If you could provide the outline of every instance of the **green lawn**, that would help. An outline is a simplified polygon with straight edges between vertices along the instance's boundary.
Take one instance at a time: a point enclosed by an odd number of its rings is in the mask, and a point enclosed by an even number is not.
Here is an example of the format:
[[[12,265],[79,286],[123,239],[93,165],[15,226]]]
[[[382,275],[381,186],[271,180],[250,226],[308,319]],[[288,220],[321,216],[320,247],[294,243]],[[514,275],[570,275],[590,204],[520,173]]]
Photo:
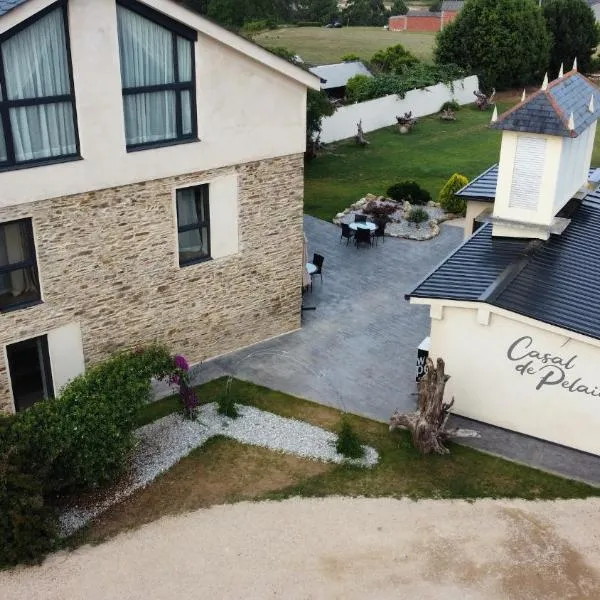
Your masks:
[[[600,489],[565,479],[450,443],[451,454],[444,456],[420,456],[413,447],[407,432],[389,432],[387,424],[352,415],[351,420],[363,443],[372,445],[380,453],[380,463],[372,469],[322,463],[242,444],[227,438],[215,438],[191,453],[153,483],[110,509],[69,541],[71,545],[98,541],[169,514],[175,514],[213,505],[244,500],[279,499],[295,496],[316,496],[339,495],[377,497],[452,498],[513,497],[531,499],[578,498],[600,495]],[[232,389],[241,403],[311,423],[333,431],[337,431],[341,415],[340,411],[245,382],[235,381]],[[178,409],[176,399],[169,398],[145,407],[139,421],[141,425]],[[226,384],[221,378],[196,388],[203,403],[213,401]]]
[[[339,29],[333,29],[306,27],[289,27],[266,32],[255,37],[254,41],[266,47],[273,47],[282,46],[298,54],[308,64],[326,64],[339,62],[342,56],[352,53],[357,55],[366,60],[370,59],[374,53],[381,49],[401,43],[410,51],[422,60],[431,60],[435,38],[434,33],[424,32],[391,32],[378,27],[347,27]]]
[[[368,193],[383,194],[392,183],[408,179],[414,180],[429,191],[435,201],[443,184],[453,173],[458,172],[471,179],[499,160],[501,132],[488,128],[491,112],[482,112],[471,106],[465,106],[457,114],[457,121],[442,121],[435,115],[421,119],[409,135],[400,135],[395,126],[365,134],[370,143],[367,147],[359,147],[353,139],[333,143],[327,146],[324,152],[306,165],[305,194],[305,212],[316,217],[328,220]],[[592,165],[600,165],[600,136],[597,136]],[[512,104],[499,105],[499,111],[509,108]]]

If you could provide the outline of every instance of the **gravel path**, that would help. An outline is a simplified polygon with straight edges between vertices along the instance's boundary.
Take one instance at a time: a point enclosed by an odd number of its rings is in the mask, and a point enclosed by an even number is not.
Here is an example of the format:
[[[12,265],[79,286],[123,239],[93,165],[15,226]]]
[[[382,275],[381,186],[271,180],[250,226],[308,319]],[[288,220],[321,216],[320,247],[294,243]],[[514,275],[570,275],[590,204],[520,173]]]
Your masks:
[[[375,449],[365,445],[365,456],[357,460],[346,459],[335,451],[336,435],[321,428],[302,421],[283,417],[250,406],[238,406],[239,418],[231,419],[218,414],[216,403],[201,406],[197,421],[186,420],[174,413],[138,429],[136,433],[139,443],[132,461],[130,481],[116,490],[115,494],[83,507],[73,506],[64,511],[60,518],[61,535],[66,536],[71,534],[111,506],[153,481],[156,477],[170,468],[194,449],[200,446],[212,437],[219,435],[231,438],[240,442],[315,460],[338,463],[345,462],[359,466],[370,467],[376,465],[379,457]]]
[[[39,566],[0,572],[0,595],[3,600],[54,600],[255,599],[273,598],[298,599],[385,599],[406,598],[455,600],[559,600],[600,598],[600,500],[541,502],[483,500],[476,502],[330,498],[217,506],[176,517],[167,517],[98,546],[86,546],[72,553],[58,553]]]

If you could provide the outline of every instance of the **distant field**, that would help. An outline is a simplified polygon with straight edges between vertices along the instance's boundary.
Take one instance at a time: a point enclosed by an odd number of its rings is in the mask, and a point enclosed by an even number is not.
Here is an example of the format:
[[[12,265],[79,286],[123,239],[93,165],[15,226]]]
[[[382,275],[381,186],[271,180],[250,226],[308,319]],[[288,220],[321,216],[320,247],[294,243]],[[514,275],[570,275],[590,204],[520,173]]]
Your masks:
[[[358,55],[362,58],[369,59],[378,50],[400,43],[422,60],[430,60],[432,56],[435,34],[426,32],[394,32],[375,27],[348,27],[337,29],[302,27],[289,27],[263,33],[254,38],[257,43],[268,47],[282,46],[297,53],[305,62],[313,64],[325,64],[339,62],[340,58],[346,54],[353,53]]]

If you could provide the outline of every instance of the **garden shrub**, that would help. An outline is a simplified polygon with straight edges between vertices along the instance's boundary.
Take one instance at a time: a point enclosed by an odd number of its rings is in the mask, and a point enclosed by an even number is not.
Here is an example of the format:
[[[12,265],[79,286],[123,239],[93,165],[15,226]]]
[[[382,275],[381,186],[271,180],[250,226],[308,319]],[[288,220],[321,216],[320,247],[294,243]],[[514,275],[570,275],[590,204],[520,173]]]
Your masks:
[[[217,412],[222,415],[226,416],[233,419],[237,418],[239,414],[236,404],[236,394],[232,388],[231,380],[228,380],[225,388],[217,397],[217,406],[218,404]]]
[[[465,176],[455,172],[444,185],[440,192],[440,203],[442,208],[447,212],[464,216],[466,212],[466,201],[462,198],[456,196],[456,193],[469,182]]]
[[[452,101],[447,101],[443,103],[441,107],[439,112],[441,112],[447,110],[457,111],[460,110],[460,106],[458,102],[454,100],[450,100]]]
[[[340,61],[343,62],[354,62],[361,61],[361,59],[358,55],[353,53],[349,53],[341,57]]]
[[[429,220],[429,214],[423,208],[419,207],[413,207],[409,212],[406,218],[409,223],[419,224],[425,221]]]
[[[346,416],[343,416],[341,422],[340,429],[336,444],[336,452],[348,458],[356,459],[364,456],[364,449],[361,444],[359,437]]]
[[[402,74],[405,68],[414,65],[420,61],[401,44],[398,44],[378,51],[371,57],[370,64],[372,68],[381,73]]]
[[[370,77],[358,75],[349,80],[346,87],[346,98],[348,102],[360,102],[396,94],[402,99],[408,91],[442,83],[452,88],[452,82],[465,76],[465,71],[455,65],[450,64],[437,66],[420,63],[416,63],[409,66],[405,64],[400,73],[385,73]]]
[[[371,216],[376,220],[390,222],[390,215],[394,213],[399,208],[389,203],[385,204],[371,201],[364,207],[363,212]]]
[[[151,377],[187,380],[185,371],[178,366],[165,347],[155,344],[149,347],[122,352],[104,362],[92,367],[66,385],[58,398],[38,403],[23,412],[4,418],[0,424],[0,532],[3,545],[0,561],[28,560],[50,548],[55,538],[56,522],[55,515],[45,504],[49,496],[79,490],[88,490],[109,482],[120,474],[134,442],[133,432],[140,407],[150,399]]]
[[[387,196],[399,202],[407,201],[415,205],[424,205],[431,201],[431,196],[429,192],[421,187],[414,181],[404,181],[395,184],[389,187],[386,192]]]
[[[253,35],[261,32],[266,30],[270,30],[277,29],[277,23],[272,20],[259,20],[255,21],[251,21],[244,23],[240,33],[248,35]]]

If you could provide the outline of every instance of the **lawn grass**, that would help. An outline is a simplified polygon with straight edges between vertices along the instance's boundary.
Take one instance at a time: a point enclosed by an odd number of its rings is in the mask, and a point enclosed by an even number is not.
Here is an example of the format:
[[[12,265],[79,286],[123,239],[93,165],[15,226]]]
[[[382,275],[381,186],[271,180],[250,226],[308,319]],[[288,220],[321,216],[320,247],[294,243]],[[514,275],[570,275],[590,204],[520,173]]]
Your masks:
[[[365,135],[371,144],[362,148],[352,139],[329,144],[317,158],[307,163],[306,169],[304,209],[306,213],[322,219],[329,220],[368,193],[383,194],[391,184],[408,179],[414,180],[430,192],[434,200],[438,199],[440,189],[453,173],[458,172],[471,179],[499,160],[501,132],[488,128],[491,112],[481,112],[473,106],[464,106],[457,112],[457,121],[442,121],[435,115],[421,119],[409,135],[400,135],[395,127],[384,128]],[[596,139],[592,165],[600,165],[600,135]],[[502,111],[513,106],[515,102],[498,104],[498,110]]]
[[[375,52],[400,43],[421,60],[430,61],[432,57],[435,36],[434,32],[397,32],[387,31],[379,27],[347,27],[339,29],[329,29],[321,27],[289,27],[266,32],[255,36],[254,41],[266,47],[284,47],[296,53],[308,64],[314,65],[338,63],[345,54],[356,54],[364,60],[370,60]]]
[[[111,509],[73,538],[72,543],[98,542],[120,532],[162,517],[216,504],[259,499],[281,499],[293,496],[316,496],[339,495],[376,497],[449,498],[515,497],[530,499],[579,498],[600,495],[600,489],[565,479],[454,444],[450,445],[451,455],[422,457],[413,449],[408,433],[398,431],[390,433],[387,424],[352,415],[351,420],[363,443],[373,445],[380,454],[380,463],[371,469],[320,463],[241,444],[226,438],[214,438],[190,454],[152,484]],[[245,403],[283,416],[297,418],[335,432],[340,423],[340,411],[245,382],[234,381],[235,392]],[[144,408],[141,423],[177,409],[177,402],[169,398]],[[219,379],[198,387],[198,393],[203,402],[211,402],[225,386],[225,379]]]

